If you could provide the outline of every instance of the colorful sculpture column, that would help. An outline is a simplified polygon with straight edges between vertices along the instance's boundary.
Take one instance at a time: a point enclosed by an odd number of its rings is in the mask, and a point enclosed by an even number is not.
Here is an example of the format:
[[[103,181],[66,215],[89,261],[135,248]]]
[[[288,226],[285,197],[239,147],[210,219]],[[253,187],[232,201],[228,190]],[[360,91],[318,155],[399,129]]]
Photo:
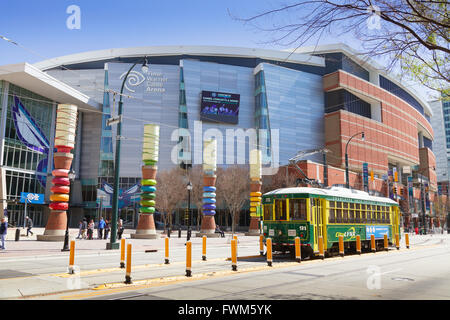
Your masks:
[[[70,151],[74,148],[75,142],[77,115],[77,105],[60,104],[57,108],[57,112],[55,138],[55,147],[57,151],[54,155],[54,165],[55,169],[51,172],[53,176],[50,200],[50,215],[43,235],[38,235],[36,240],[43,241],[63,241],[67,224],[67,211],[69,207],[70,183],[68,176],[72,163],[73,155]]]
[[[156,192],[156,183],[157,166],[159,150],[159,144],[160,126],[152,124],[146,124],[144,127],[143,159],[141,189],[140,211],[140,215],[137,228],[135,234],[131,234],[131,238],[142,239],[157,239],[160,237],[156,232],[154,219]]]
[[[216,225],[214,217],[216,212],[216,189],[215,185],[216,181],[216,166],[217,162],[216,158],[217,142],[214,138],[208,140],[204,140],[203,153],[203,182],[204,186],[203,191],[203,204],[202,209],[203,215],[201,229],[200,233],[197,233],[196,237],[201,237],[205,235],[208,237],[218,237],[221,235],[215,232]]]
[[[250,224],[248,233],[245,234],[248,236],[259,236],[260,234],[259,226],[260,216],[261,196],[262,196],[261,189],[262,184],[261,181],[262,173],[261,154],[261,150],[255,149],[250,151],[250,180],[251,178],[250,187]]]

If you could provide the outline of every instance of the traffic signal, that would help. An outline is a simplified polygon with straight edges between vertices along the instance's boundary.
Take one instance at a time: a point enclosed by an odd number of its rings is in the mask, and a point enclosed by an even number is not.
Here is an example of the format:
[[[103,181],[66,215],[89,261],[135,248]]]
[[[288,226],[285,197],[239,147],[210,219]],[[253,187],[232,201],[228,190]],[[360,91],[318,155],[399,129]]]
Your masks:
[[[371,179],[371,181],[374,181],[374,173],[372,169],[370,173]]]
[[[400,188],[400,193],[403,197],[404,193],[404,189],[402,188]]]
[[[397,188],[395,187],[393,187],[393,193],[396,194],[397,194]]]

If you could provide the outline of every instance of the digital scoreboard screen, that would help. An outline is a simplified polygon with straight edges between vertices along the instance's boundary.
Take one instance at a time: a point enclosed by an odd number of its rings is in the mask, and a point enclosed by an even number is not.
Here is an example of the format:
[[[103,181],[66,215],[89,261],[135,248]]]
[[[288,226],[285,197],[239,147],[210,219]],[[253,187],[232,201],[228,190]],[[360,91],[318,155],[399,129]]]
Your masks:
[[[238,124],[238,120],[240,101],[240,95],[238,94],[224,93],[220,92],[202,91],[201,101],[201,105],[200,118],[202,121],[219,122],[234,124]]]

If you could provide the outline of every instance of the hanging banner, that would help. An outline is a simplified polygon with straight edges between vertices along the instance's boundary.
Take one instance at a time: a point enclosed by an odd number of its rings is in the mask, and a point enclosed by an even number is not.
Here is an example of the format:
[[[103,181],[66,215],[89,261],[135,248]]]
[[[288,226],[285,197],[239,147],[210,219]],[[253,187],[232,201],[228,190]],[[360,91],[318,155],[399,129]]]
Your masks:
[[[364,162],[363,165],[363,179],[364,189],[367,193],[368,189],[368,163]]]
[[[413,198],[413,178],[412,176],[408,176],[407,178],[408,186],[408,191],[409,197]]]

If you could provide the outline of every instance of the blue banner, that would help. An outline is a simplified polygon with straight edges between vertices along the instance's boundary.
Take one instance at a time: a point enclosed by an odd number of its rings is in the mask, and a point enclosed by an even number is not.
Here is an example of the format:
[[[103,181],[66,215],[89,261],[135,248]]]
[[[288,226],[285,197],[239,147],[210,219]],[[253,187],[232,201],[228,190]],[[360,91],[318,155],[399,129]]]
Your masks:
[[[363,163],[363,177],[364,189],[368,188],[368,163]]]
[[[413,178],[412,176],[408,176],[407,178],[408,184],[408,192],[410,197],[413,198],[413,184],[412,180]]]
[[[387,234],[390,239],[389,228],[388,226],[366,226],[366,240],[370,240],[371,235],[373,234],[375,237],[375,239],[382,239],[384,238],[384,234]]]
[[[25,202],[33,204],[44,204],[45,195],[44,194],[30,193],[21,192],[21,196],[20,201],[21,203],[25,203]]]

